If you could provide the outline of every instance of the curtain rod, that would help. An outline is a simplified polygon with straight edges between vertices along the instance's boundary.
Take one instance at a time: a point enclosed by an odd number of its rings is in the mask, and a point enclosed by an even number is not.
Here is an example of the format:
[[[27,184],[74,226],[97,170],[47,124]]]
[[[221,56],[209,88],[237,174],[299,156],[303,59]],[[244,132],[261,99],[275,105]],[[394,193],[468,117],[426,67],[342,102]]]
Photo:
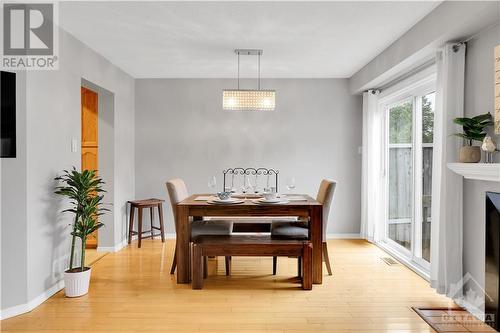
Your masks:
[[[461,41],[457,42],[453,45],[453,48],[454,52],[457,52],[460,46],[465,44],[474,38],[483,33],[492,29],[500,24],[500,22],[496,22],[483,29],[479,31],[473,35]]]
[[[390,87],[395,85],[400,82],[434,65],[436,62],[434,58],[433,58],[420,65],[406,73],[399,76],[385,84],[377,88],[369,89],[370,90],[375,90],[382,91]]]

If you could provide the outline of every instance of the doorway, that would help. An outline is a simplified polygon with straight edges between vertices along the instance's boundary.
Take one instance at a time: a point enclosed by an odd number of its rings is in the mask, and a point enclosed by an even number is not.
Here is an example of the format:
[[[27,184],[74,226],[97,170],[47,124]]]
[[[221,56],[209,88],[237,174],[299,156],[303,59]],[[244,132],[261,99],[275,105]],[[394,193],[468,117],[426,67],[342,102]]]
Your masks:
[[[81,170],[95,170],[98,174],[98,93],[84,87],[81,87],[81,166]],[[87,237],[86,248],[94,249],[97,248],[98,240],[98,232],[97,230]]]
[[[384,248],[420,271],[427,275],[430,268],[430,251],[432,218],[431,213],[432,191],[432,170],[435,97],[435,73],[422,78],[418,76],[405,81],[380,99],[380,108],[384,111],[385,145],[384,153],[385,203],[385,220],[381,228],[380,233]]]

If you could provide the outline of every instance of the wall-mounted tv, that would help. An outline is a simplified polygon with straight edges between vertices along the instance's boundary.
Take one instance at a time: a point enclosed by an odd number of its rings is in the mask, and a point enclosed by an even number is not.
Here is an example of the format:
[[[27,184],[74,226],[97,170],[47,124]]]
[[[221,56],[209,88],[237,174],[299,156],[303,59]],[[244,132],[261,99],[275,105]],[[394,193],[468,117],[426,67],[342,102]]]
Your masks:
[[[10,72],[0,71],[0,157],[5,158],[16,158],[16,74]]]

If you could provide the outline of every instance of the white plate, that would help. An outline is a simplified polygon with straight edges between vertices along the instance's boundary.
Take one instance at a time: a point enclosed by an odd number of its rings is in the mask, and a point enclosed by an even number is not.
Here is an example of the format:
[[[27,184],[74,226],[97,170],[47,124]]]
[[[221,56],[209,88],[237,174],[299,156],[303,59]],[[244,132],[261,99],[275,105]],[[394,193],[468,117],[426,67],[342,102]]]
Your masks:
[[[232,195],[233,198],[243,198],[241,199],[250,198],[261,198],[262,196],[262,194],[258,193],[237,193]]]
[[[240,199],[234,198],[230,198],[225,200],[221,200],[217,198],[211,200],[207,200],[207,203],[214,204],[237,204],[242,203],[245,201]]]
[[[277,203],[282,201],[284,199],[282,199],[278,197],[277,198],[271,199],[264,199],[266,198],[257,199],[261,202],[266,203]]]
[[[276,205],[280,204],[284,204],[289,203],[289,201],[285,199],[282,199],[278,198],[269,201],[264,199],[262,199],[252,200],[257,204],[276,204]]]

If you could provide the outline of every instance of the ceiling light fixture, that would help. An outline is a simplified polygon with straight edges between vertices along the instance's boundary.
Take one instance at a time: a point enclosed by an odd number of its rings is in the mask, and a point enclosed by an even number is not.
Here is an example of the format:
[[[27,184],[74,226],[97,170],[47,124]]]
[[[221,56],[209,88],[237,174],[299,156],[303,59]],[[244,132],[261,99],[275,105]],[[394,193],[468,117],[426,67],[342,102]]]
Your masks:
[[[244,111],[271,111],[275,110],[275,90],[260,90],[260,62],[263,50],[245,49],[237,49],[233,51],[238,55],[238,86],[237,90],[231,90],[227,89],[223,90],[223,110]],[[240,55],[258,55],[258,90],[248,90],[240,89]]]

